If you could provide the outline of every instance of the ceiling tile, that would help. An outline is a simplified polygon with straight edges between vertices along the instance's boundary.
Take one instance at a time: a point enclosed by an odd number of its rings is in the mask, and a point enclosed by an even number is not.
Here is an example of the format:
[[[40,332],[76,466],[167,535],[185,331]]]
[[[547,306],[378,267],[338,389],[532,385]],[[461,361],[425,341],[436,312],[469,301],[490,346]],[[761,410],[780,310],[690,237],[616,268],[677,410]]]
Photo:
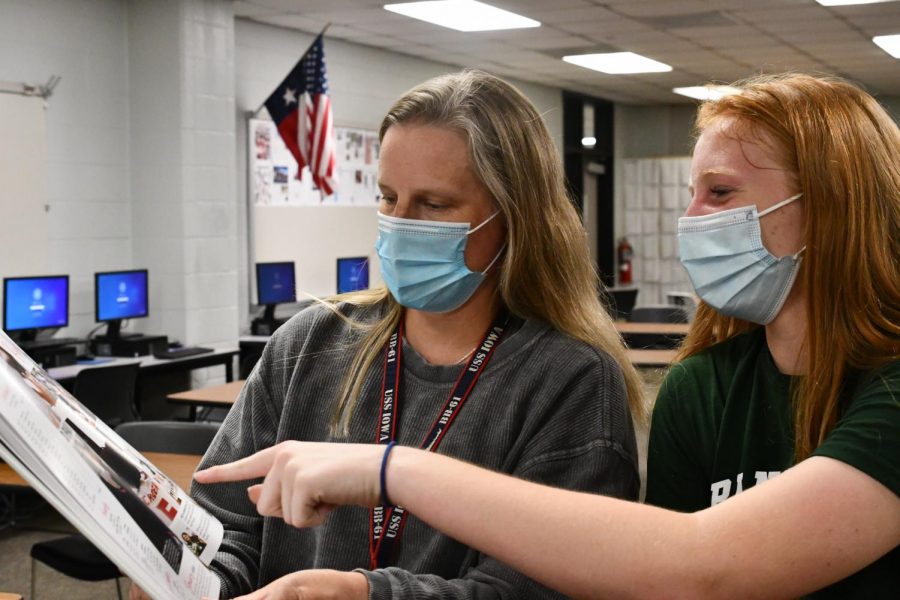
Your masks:
[[[621,18],[619,14],[603,7],[597,6],[582,8],[561,9],[555,6],[552,8],[547,8],[529,11],[525,16],[538,20],[545,24],[557,25],[574,23],[593,22],[617,20]]]
[[[365,2],[358,2],[354,0],[302,0],[302,3],[295,0],[250,0],[252,4],[279,11],[283,14],[307,12],[312,12],[324,10],[335,10],[352,9],[369,4]]]
[[[489,4],[515,12],[521,13],[526,10],[538,10],[545,9],[548,4],[548,0],[489,0]],[[587,0],[550,0],[555,8],[562,9],[585,8],[593,6],[591,2]]]
[[[795,6],[809,6],[813,0],[752,0],[752,6],[756,8],[763,8],[776,9]],[[746,10],[748,6],[748,0],[706,0],[710,8],[724,10]]]
[[[755,2],[745,3],[745,6],[753,6],[754,8],[747,10],[740,10],[734,11],[734,15],[749,22],[758,23],[793,21],[801,22],[827,18],[829,14],[826,9],[810,0],[805,6],[758,8]]]
[[[472,37],[472,34],[447,29],[443,29],[439,31],[433,31],[414,33],[408,33],[400,32],[403,38],[411,42],[424,44],[461,43]]]
[[[900,33],[900,16],[880,17],[882,16],[868,16],[864,17],[852,18],[846,20],[854,26],[869,31],[892,32]]]
[[[350,25],[364,23],[393,23],[400,27],[405,26],[410,19],[407,17],[379,8],[358,8],[353,10],[327,10],[321,11],[307,10],[303,10],[302,13],[311,17],[324,20],[328,22]],[[425,24],[420,21],[416,24]]]
[[[857,18],[879,18],[883,19],[900,18],[900,2],[894,1],[892,2],[885,2],[876,4],[836,7],[832,9],[836,15],[849,20],[853,20]]]
[[[896,90],[900,83],[896,61],[870,42],[872,34],[900,32],[900,2],[849,9],[828,9],[807,0],[524,0],[491,0],[492,4],[540,20],[544,25],[535,29],[469,33],[458,32],[384,11],[380,0],[236,0],[235,15],[313,34],[331,21],[330,37],[453,65],[482,65],[506,76],[584,91],[621,101],[645,103],[674,101],[669,87],[685,82],[726,81],[747,77],[757,71],[787,68],[836,72],[864,82],[876,91]],[[564,63],[558,58],[567,52],[630,50],[673,65],[673,73],[616,77],[597,73]]]
[[[634,2],[623,4],[618,7],[622,14],[633,17],[649,17],[690,15],[692,13],[704,13],[710,11],[709,3],[705,0],[679,0],[677,3],[670,0],[642,0],[639,2]]]

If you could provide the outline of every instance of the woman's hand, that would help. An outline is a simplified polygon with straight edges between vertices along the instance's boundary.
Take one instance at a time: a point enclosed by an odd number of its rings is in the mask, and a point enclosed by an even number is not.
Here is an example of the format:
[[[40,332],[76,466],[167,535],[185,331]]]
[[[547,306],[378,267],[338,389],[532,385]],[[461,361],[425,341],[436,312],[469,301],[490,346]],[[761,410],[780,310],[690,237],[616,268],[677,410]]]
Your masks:
[[[250,594],[238,598],[235,600],[366,600],[368,596],[368,581],[363,573],[353,572],[344,572],[332,570],[316,569],[295,572],[282,577],[262,588]]]
[[[385,446],[356,444],[335,444],[287,441],[232,463],[216,466],[197,472],[194,477],[201,484],[231,482],[264,477],[263,484],[248,487],[249,498],[256,504],[259,515],[279,517],[294,527],[307,527],[321,524],[334,507],[351,504],[373,506],[380,502],[380,467]]]

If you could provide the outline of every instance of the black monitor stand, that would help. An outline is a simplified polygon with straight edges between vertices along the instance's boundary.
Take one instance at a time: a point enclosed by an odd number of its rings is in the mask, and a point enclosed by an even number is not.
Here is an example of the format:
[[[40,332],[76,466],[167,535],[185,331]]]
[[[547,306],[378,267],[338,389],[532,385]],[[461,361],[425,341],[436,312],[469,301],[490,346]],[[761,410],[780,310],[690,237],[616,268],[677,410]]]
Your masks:
[[[107,328],[106,335],[101,337],[108,340],[114,339],[133,338],[140,337],[142,334],[132,333],[121,333],[122,319],[115,319],[107,322]]]
[[[37,329],[26,329],[7,333],[13,341],[20,345],[31,343],[36,341]]]

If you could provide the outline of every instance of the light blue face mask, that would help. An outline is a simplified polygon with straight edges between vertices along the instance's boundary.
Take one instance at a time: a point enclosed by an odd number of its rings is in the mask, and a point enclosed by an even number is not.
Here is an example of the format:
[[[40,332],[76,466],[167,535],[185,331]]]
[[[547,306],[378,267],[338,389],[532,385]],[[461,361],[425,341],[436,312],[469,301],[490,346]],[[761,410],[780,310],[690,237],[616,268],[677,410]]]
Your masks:
[[[499,258],[503,247],[483,272],[471,272],[465,264],[464,252],[469,235],[475,232],[496,217],[498,210],[481,224],[470,230],[468,223],[457,223],[397,218],[378,213],[379,235],[375,247],[379,257],[382,277],[397,302],[405,307],[428,312],[448,312],[464,304],[472,295],[484,279],[485,275]]]
[[[747,206],[702,216],[680,218],[678,222],[678,237],[680,258],[700,298],[723,315],[765,325],[771,322],[780,311],[796,278],[802,260],[800,256],[805,247],[793,255],[777,258],[763,246],[759,218],[799,199],[803,194],[797,194],[759,213],[755,206]]]

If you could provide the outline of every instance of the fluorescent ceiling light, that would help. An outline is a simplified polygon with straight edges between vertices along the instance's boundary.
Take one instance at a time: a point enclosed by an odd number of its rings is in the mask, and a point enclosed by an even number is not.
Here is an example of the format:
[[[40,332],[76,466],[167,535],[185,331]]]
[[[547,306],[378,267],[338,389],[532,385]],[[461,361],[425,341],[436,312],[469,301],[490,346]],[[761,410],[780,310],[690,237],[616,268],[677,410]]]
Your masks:
[[[700,100],[717,100],[725,96],[740,93],[739,89],[731,86],[721,85],[706,85],[704,86],[676,87],[672,91],[677,94]]]
[[[587,136],[582,138],[581,142],[584,147],[594,147],[596,144],[596,138],[592,136]]]
[[[539,27],[541,22],[474,0],[437,0],[383,5],[386,10],[445,27],[466,32]]]
[[[900,34],[890,35],[876,36],[872,38],[873,42],[879,46],[892,56],[896,58],[900,59]]]
[[[820,5],[827,6],[835,6],[856,5],[888,2],[894,0],[816,0]]]
[[[609,74],[625,74],[673,71],[671,66],[631,52],[620,52],[616,53],[573,55],[563,57],[563,61],[579,66]]]

